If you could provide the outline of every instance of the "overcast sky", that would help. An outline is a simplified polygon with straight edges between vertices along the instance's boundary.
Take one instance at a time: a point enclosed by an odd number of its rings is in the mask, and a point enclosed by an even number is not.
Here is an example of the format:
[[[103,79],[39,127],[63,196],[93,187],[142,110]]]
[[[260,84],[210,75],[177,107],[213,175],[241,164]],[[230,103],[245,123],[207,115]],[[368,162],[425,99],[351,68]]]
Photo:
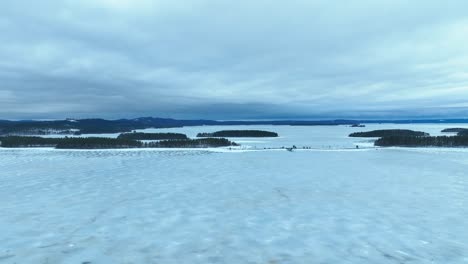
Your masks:
[[[1,0],[0,5],[0,119],[79,117],[96,117],[115,118],[145,116],[228,119],[355,117],[468,117],[468,1],[432,0],[302,0],[275,1],[271,0],[188,0],[184,1],[166,0]]]

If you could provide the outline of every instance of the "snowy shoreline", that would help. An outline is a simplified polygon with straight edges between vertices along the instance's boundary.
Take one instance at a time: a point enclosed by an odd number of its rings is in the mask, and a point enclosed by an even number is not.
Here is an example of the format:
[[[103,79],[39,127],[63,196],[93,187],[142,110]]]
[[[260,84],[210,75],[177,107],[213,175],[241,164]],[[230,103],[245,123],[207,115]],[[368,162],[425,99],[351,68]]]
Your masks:
[[[249,152],[272,152],[287,151],[287,148],[272,148],[264,147],[266,148],[244,147],[231,147],[231,149],[223,147],[221,148],[131,148],[109,149],[58,149],[51,147],[18,148],[4,148],[0,147],[0,153],[5,152],[18,150],[23,151],[43,151],[66,152],[74,151],[75,152],[167,152],[174,151],[172,152],[189,151],[200,151],[224,153]],[[468,148],[462,147],[369,147],[351,148],[353,147],[343,148],[326,147],[320,148],[300,148],[293,149],[293,152],[351,152],[375,150],[394,150],[432,152],[468,152]]]

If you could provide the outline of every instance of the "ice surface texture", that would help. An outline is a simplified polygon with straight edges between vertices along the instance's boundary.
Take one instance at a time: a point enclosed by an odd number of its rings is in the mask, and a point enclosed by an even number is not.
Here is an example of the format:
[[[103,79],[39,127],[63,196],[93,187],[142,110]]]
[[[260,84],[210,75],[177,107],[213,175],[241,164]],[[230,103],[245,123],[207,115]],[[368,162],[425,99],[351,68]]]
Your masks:
[[[280,151],[216,152],[195,150],[177,151],[119,151],[75,151],[36,149],[2,149],[0,153],[0,263],[248,263],[468,263],[468,152],[457,150],[370,149],[347,151]],[[335,127],[339,143],[350,144],[345,137],[351,129]],[[281,128],[284,142],[294,142],[293,128]],[[312,127],[302,129],[298,138],[319,137]]]

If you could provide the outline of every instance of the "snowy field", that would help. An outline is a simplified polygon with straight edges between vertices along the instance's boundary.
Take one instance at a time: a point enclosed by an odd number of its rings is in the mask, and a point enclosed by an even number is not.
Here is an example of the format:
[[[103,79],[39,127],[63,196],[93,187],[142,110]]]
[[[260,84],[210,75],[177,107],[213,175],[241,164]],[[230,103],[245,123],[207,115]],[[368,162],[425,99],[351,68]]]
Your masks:
[[[442,128],[467,125],[369,125],[365,128],[335,127],[246,126],[232,127],[194,127],[145,131],[180,132],[193,136],[200,132],[210,132],[222,129],[263,129],[278,132],[281,137],[270,139],[242,139],[243,150],[98,150],[0,149],[0,263],[35,264],[75,263],[79,264],[182,263],[257,263],[272,264],[295,263],[442,263],[468,263],[468,149],[423,149],[373,148],[368,139],[346,137],[350,132],[389,128],[406,128],[425,131],[437,136]],[[269,147],[309,146],[314,149],[291,152],[281,150],[262,150]]]

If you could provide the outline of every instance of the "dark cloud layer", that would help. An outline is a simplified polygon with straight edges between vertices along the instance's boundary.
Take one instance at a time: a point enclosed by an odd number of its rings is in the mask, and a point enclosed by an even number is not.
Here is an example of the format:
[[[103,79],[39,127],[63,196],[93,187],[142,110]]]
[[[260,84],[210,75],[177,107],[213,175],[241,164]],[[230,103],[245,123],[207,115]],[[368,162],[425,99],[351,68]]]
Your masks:
[[[29,1],[23,0],[7,0],[0,2],[0,118],[43,118],[100,116],[110,118],[141,116],[159,116],[185,118],[245,119],[249,118],[398,117],[466,117],[468,110],[468,21],[466,1],[402,1],[398,0],[302,1],[242,1],[94,0]]]

